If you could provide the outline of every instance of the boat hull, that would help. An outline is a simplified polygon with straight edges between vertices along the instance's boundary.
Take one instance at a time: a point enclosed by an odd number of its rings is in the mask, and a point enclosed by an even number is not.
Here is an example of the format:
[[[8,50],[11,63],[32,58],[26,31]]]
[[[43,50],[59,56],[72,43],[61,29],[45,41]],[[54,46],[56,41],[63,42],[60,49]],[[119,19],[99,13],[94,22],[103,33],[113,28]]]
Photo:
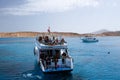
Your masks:
[[[83,40],[81,41],[89,43],[94,42],[98,42],[98,40]]]
[[[63,71],[59,70],[61,71],[56,71],[44,72],[43,73],[47,74],[51,73],[49,74],[54,73],[52,74],[57,73],[71,73],[69,72],[73,71],[73,69],[69,70],[61,70]]]
[[[34,55],[36,56],[37,60],[38,63],[43,73],[55,73],[62,72],[60,73],[64,72],[62,73],[66,72],[67,72],[67,73],[72,71],[73,69],[73,62],[72,58],[68,61],[71,63],[71,67],[67,68],[59,67],[55,68],[55,66],[51,68],[47,69],[46,70],[41,60],[40,58],[39,60],[39,54],[40,56],[39,51],[39,49],[36,45],[34,48]],[[53,62],[53,64],[52,67],[54,64]]]

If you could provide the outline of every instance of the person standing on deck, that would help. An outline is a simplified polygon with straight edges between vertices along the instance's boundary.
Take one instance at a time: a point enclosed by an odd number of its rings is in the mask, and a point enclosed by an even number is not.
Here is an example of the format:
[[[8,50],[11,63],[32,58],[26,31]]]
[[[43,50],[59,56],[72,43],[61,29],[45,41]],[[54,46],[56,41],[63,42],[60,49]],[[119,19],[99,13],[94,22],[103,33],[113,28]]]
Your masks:
[[[50,32],[50,27],[48,27],[48,32],[50,35],[51,30]]]
[[[56,51],[56,53],[53,58],[55,65],[55,69],[57,69],[57,63],[60,56],[59,57],[59,52]]]

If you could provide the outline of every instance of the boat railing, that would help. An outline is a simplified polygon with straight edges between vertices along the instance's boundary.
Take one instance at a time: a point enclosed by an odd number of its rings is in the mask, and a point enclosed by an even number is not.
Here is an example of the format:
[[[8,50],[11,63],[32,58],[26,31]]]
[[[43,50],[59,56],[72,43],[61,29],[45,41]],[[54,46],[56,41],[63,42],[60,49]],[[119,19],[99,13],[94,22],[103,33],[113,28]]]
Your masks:
[[[35,39],[41,44],[48,45],[53,45],[51,46],[56,45],[63,45],[67,43],[64,39],[64,38],[59,39],[54,37],[53,38],[52,40],[51,38],[47,36],[43,37],[40,36]]]

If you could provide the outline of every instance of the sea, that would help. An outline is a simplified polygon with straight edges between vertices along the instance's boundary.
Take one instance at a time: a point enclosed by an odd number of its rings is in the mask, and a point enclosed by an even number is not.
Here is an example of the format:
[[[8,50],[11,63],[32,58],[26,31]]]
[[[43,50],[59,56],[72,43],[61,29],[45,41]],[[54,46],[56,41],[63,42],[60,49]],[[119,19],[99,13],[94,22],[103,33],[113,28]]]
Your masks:
[[[114,37],[111,36],[107,37],[97,37],[99,40],[99,42],[91,43],[83,43],[80,37],[68,37],[64,39],[67,41],[68,47],[68,51],[69,53],[72,57],[74,61],[74,70],[69,73],[62,73],[44,74],[41,70],[35,58],[34,53],[35,39],[34,37],[30,38],[0,38],[0,80],[120,80],[120,37]]]

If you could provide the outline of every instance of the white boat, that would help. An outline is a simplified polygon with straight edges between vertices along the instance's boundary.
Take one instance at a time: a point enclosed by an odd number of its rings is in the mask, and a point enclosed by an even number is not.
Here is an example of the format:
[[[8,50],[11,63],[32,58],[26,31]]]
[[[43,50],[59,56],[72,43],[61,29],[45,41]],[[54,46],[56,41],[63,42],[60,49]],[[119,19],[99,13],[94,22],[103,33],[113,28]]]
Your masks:
[[[82,41],[85,42],[98,42],[99,40],[94,37],[88,36],[84,36],[86,37],[82,38]]]
[[[34,49],[35,56],[37,57],[37,60],[40,65],[41,70],[45,73],[58,72],[69,72],[73,70],[73,60],[71,56],[69,55],[67,50],[68,48],[67,49],[67,44],[63,38],[60,40],[59,41],[57,37],[55,40],[55,37],[51,38],[47,36],[37,36],[36,38],[36,42],[35,40],[36,45]]]

